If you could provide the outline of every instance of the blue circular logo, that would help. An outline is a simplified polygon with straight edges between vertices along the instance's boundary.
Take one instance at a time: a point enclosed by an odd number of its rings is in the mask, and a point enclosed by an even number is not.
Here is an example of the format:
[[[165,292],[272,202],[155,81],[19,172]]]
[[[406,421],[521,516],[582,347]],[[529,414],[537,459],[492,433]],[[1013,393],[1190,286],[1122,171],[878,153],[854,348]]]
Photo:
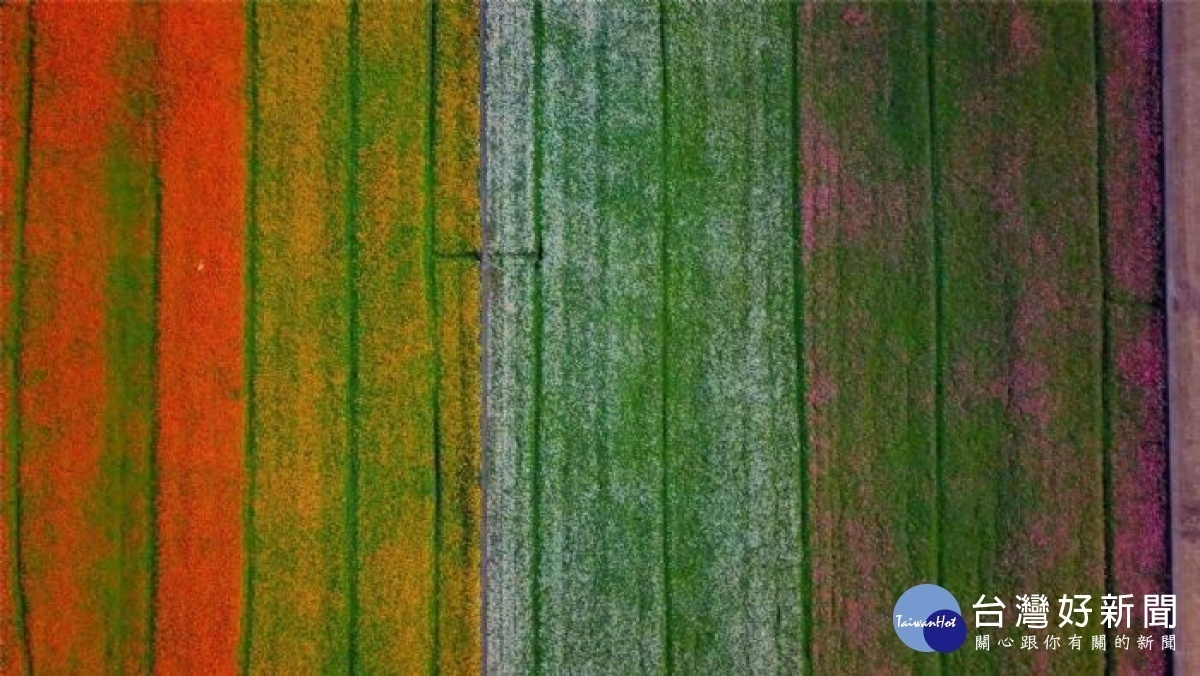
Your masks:
[[[932,584],[921,584],[909,589],[898,599],[893,612],[892,622],[898,637],[909,647],[917,651],[949,653],[956,650],[966,641],[967,629],[958,601],[945,588]]]

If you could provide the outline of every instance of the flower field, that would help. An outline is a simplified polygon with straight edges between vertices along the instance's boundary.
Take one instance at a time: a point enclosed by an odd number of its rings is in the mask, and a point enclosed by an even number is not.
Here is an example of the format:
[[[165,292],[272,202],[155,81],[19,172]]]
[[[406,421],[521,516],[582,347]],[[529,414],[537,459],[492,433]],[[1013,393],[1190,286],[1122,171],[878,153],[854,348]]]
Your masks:
[[[1012,598],[1024,594],[1151,594],[1169,591],[1160,8],[1156,3],[868,3],[414,0],[376,3],[4,3],[0,17],[0,674],[453,673],[1167,673],[1169,650],[973,650],[937,656],[906,649],[892,630],[892,608],[904,590],[927,581],[954,592],[971,627],[977,598],[1002,598],[1009,623],[991,637],[1021,639]]]

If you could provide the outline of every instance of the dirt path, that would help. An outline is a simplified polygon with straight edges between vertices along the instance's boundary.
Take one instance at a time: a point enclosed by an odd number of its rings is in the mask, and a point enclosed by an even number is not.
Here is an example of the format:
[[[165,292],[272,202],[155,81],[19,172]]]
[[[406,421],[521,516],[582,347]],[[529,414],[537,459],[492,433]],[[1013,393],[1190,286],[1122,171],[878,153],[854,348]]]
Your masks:
[[[1175,659],[1176,674],[1200,673],[1200,196],[1196,188],[1200,183],[1200,4],[1178,2],[1164,6],[1164,117],[1166,184],[1168,332],[1171,463],[1173,586],[1180,605],[1177,632],[1179,647]]]

